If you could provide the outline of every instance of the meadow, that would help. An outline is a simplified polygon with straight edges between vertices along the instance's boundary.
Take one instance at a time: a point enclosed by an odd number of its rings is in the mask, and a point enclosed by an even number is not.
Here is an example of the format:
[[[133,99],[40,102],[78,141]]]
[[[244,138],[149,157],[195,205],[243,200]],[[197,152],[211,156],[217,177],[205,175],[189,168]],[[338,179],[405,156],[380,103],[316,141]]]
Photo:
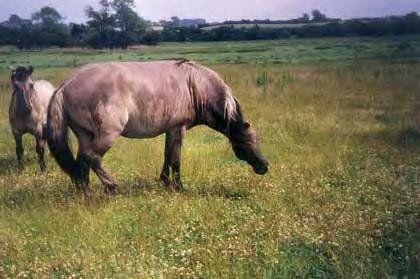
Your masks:
[[[7,48],[0,49],[0,278],[420,278],[420,37],[393,38],[360,38],[204,43],[163,44],[155,47],[140,46],[125,50],[54,49],[38,51],[19,51]],[[7,114],[11,91],[7,65],[30,63],[35,67],[35,78],[51,80],[57,86],[76,68],[88,62],[118,60],[142,61],[183,56],[196,60],[216,70],[233,88],[246,116],[259,134],[263,152],[270,162],[270,172],[265,177],[256,176],[249,166],[235,158],[227,139],[204,126],[188,131],[183,148],[182,175],[185,189],[180,193],[169,193],[157,180],[163,160],[164,137],[146,140],[119,139],[105,158],[104,165],[120,184],[118,195],[108,198],[96,177],[92,174],[93,199],[87,203],[50,157],[47,161],[48,173],[39,174],[33,138],[25,137],[25,171],[18,172]]]
[[[316,23],[269,23],[261,24],[249,23],[227,24],[218,24],[206,26],[201,28],[201,29],[206,30],[211,30],[216,28],[225,27],[244,28],[252,28],[256,26],[256,25],[261,28],[268,28],[272,29],[283,28],[299,28],[307,26],[317,26],[329,24],[331,22],[320,22]]]

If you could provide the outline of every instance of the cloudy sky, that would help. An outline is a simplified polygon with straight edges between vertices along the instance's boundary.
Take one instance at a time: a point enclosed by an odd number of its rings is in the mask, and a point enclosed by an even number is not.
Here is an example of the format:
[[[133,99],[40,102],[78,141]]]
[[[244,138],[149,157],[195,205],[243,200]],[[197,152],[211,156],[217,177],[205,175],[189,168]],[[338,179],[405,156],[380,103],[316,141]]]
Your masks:
[[[143,18],[151,20],[168,19],[172,16],[178,16],[182,18],[204,18],[210,21],[220,21],[228,19],[240,19],[244,18],[251,19],[287,19],[297,17],[305,12],[309,12],[315,8],[319,9],[331,17],[339,17],[343,18],[358,17],[367,17],[403,14],[412,11],[420,11],[420,0],[135,0],[138,12]],[[0,0],[1,4],[0,13],[0,21],[7,19],[12,14],[17,14],[23,17],[29,17],[32,12],[46,5],[50,5],[56,8],[69,21],[81,22],[85,20],[84,9],[87,5],[95,5],[99,0]]]

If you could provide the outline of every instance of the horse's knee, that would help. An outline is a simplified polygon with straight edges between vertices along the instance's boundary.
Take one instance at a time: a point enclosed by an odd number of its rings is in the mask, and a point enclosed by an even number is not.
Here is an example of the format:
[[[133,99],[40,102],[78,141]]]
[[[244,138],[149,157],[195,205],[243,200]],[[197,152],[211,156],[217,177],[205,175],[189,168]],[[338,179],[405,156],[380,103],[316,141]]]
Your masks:
[[[45,149],[43,145],[37,144],[36,148],[36,152],[40,155],[43,155],[45,151]]]
[[[22,145],[17,145],[15,149],[18,161],[21,166],[21,162],[23,158],[24,150]]]
[[[89,183],[89,168],[88,166],[81,163],[80,163],[76,165],[74,172],[73,179],[75,184],[78,189],[84,189],[88,187]]]
[[[16,149],[16,153],[21,154],[24,152],[23,146],[21,145],[17,145],[15,151]]]
[[[181,164],[180,160],[174,160],[171,165],[172,165],[172,167],[173,171],[178,172],[179,172]]]
[[[81,164],[85,164],[85,165],[94,169],[100,166],[101,158],[100,156],[92,152],[83,152],[80,156],[80,160],[79,160]]]

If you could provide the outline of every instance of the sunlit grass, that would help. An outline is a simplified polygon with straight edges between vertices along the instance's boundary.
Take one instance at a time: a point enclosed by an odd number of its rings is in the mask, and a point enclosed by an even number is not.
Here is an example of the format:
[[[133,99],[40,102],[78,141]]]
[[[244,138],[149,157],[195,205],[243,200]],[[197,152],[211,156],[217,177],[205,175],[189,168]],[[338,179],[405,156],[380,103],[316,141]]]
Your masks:
[[[7,110],[10,93],[7,89],[8,75],[1,75],[0,118],[0,277],[146,278],[150,277],[233,278],[390,278],[394,276],[413,278],[419,274],[419,246],[420,194],[418,178],[420,133],[418,125],[420,64],[415,63],[393,63],[360,60],[355,63],[300,66],[232,64],[212,65],[231,85],[243,108],[245,114],[260,135],[263,152],[271,163],[270,173],[263,177],[255,176],[248,165],[235,159],[228,142],[224,137],[204,127],[198,127],[188,132],[183,149],[182,173],[185,190],[177,194],[167,192],[157,181],[163,159],[163,137],[147,140],[119,139],[104,160],[104,165],[121,185],[116,198],[106,198],[98,179],[92,174],[93,199],[88,204],[49,157],[47,175],[39,174],[32,139],[28,136],[25,140],[27,169],[20,174],[16,169],[14,146],[7,121]],[[37,77],[47,78],[58,84],[70,73],[71,69],[44,68],[36,72]]]

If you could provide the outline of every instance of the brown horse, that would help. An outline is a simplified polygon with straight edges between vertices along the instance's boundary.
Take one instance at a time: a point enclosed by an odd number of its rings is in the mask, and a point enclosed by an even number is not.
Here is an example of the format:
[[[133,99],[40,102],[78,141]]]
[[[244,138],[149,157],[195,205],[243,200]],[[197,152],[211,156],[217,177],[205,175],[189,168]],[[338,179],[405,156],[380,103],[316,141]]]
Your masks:
[[[19,168],[23,169],[23,157],[24,151],[22,143],[22,136],[26,133],[32,134],[36,139],[36,150],[38,154],[41,171],[45,171],[46,167],[44,159],[45,133],[44,133],[47,120],[47,111],[49,102],[55,90],[53,85],[48,82],[43,80],[33,81],[31,77],[34,69],[30,66],[27,68],[21,66],[11,72],[11,80],[13,87],[13,92],[9,109],[9,118],[16,145],[16,152],[18,160]]]
[[[119,135],[130,138],[151,138],[166,132],[164,162],[160,179],[169,187],[175,190],[181,190],[180,168],[181,146],[185,132],[192,127],[203,124],[208,126],[228,137],[237,157],[248,162],[257,174],[265,174],[268,170],[268,163],[261,154],[257,137],[249,123],[245,122],[238,103],[232,94],[231,90],[217,74],[209,69],[190,61],[165,60],[152,62],[118,62],[91,64],[80,69],[56,91],[50,104],[48,113],[47,136],[50,151],[62,169],[69,174],[78,187],[82,187],[89,196],[88,184],[90,167],[104,184],[106,193],[114,194],[117,186],[115,182],[102,166],[101,160]],[[67,127],[71,128],[78,140],[79,146],[77,157],[75,161],[68,144]],[[170,167],[172,171],[172,179],[170,173]]]

